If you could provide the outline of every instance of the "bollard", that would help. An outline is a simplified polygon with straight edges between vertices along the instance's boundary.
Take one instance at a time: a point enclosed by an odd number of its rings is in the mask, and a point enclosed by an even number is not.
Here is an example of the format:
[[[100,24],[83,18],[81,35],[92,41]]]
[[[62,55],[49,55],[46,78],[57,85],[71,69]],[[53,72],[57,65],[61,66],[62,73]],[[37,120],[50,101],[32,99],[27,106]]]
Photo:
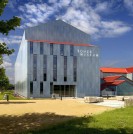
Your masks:
[[[9,95],[6,95],[6,98],[8,102],[9,100]]]

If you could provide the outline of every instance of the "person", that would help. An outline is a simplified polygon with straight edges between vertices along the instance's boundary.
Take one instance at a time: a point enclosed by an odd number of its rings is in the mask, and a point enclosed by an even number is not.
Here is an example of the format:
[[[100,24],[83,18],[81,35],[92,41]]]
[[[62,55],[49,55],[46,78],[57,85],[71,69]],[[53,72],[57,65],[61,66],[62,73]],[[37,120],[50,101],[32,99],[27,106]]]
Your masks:
[[[107,93],[107,98],[108,100],[109,96]]]

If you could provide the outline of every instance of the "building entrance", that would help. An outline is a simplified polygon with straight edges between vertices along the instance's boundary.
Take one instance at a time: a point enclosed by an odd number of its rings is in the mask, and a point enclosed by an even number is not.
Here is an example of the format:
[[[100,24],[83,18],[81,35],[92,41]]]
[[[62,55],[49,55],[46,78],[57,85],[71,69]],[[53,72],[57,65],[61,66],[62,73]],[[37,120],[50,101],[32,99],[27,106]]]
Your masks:
[[[59,94],[60,98],[61,96],[64,97],[75,97],[75,85],[53,85],[53,93],[58,94]]]

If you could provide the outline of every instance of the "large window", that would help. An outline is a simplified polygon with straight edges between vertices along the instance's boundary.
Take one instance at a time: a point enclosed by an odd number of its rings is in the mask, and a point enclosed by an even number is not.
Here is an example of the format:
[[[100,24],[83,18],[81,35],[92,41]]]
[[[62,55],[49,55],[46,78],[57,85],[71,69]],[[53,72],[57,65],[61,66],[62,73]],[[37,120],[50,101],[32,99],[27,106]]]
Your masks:
[[[73,78],[76,83],[77,80],[77,57],[75,55],[73,58]]]
[[[40,82],[40,94],[43,94],[43,82]]]
[[[53,55],[53,43],[51,43],[50,46],[50,55]]]
[[[43,51],[44,47],[43,42],[40,42],[40,54],[43,54]]]
[[[53,56],[53,81],[57,81],[57,56]]]
[[[60,55],[63,56],[64,54],[64,44],[61,44],[60,47]]]
[[[70,45],[70,56],[74,56],[74,46]]]
[[[64,56],[64,81],[67,81],[67,56]]]
[[[33,82],[30,82],[30,93],[32,96],[33,92]]]
[[[43,77],[44,81],[47,81],[47,56],[45,54],[43,57]]]
[[[33,81],[36,81],[37,79],[37,54],[34,54],[33,57]]]
[[[30,54],[33,54],[33,42],[30,42]]]

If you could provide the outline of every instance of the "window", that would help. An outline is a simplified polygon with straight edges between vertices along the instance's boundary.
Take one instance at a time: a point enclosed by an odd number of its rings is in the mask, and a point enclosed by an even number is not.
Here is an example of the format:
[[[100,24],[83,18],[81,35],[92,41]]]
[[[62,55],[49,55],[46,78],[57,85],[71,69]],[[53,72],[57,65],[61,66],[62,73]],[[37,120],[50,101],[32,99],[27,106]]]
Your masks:
[[[43,54],[43,51],[44,47],[43,42],[40,42],[40,54]]]
[[[43,94],[43,82],[40,82],[40,94]]]
[[[57,81],[57,56],[53,56],[53,81]]]
[[[30,54],[33,54],[33,42],[30,42]]]
[[[33,92],[33,82],[30,82],[30,93],[32,96]]]
[[[62,43],[60,46],[60,55],[63,56],[64,54],[64,45]]]
[[[37,67],[37,54],[34,54],[33,57],[33,67]]]
[[[50,55],[53,55],[53,43],[51,43],[50,46]]]
[[[75,55],[73,58],[73,78],[76,83],[77,80],[77,57]]]
[[[36,81],[37,79],[37,69],[35,68],[33,68],[33,81]]]
[[[34,54],[33,57],[33,81],[36,81],[37,79],[37,54]]]
[[[70,45],[70,56],[73,56],[74,54],[74,46]]]
[[[64,81],[67,81],[67,56],[64,56]]]
[[[47,81],[47,56],[45,54],[43,57],[43,77],[44,81]]]

